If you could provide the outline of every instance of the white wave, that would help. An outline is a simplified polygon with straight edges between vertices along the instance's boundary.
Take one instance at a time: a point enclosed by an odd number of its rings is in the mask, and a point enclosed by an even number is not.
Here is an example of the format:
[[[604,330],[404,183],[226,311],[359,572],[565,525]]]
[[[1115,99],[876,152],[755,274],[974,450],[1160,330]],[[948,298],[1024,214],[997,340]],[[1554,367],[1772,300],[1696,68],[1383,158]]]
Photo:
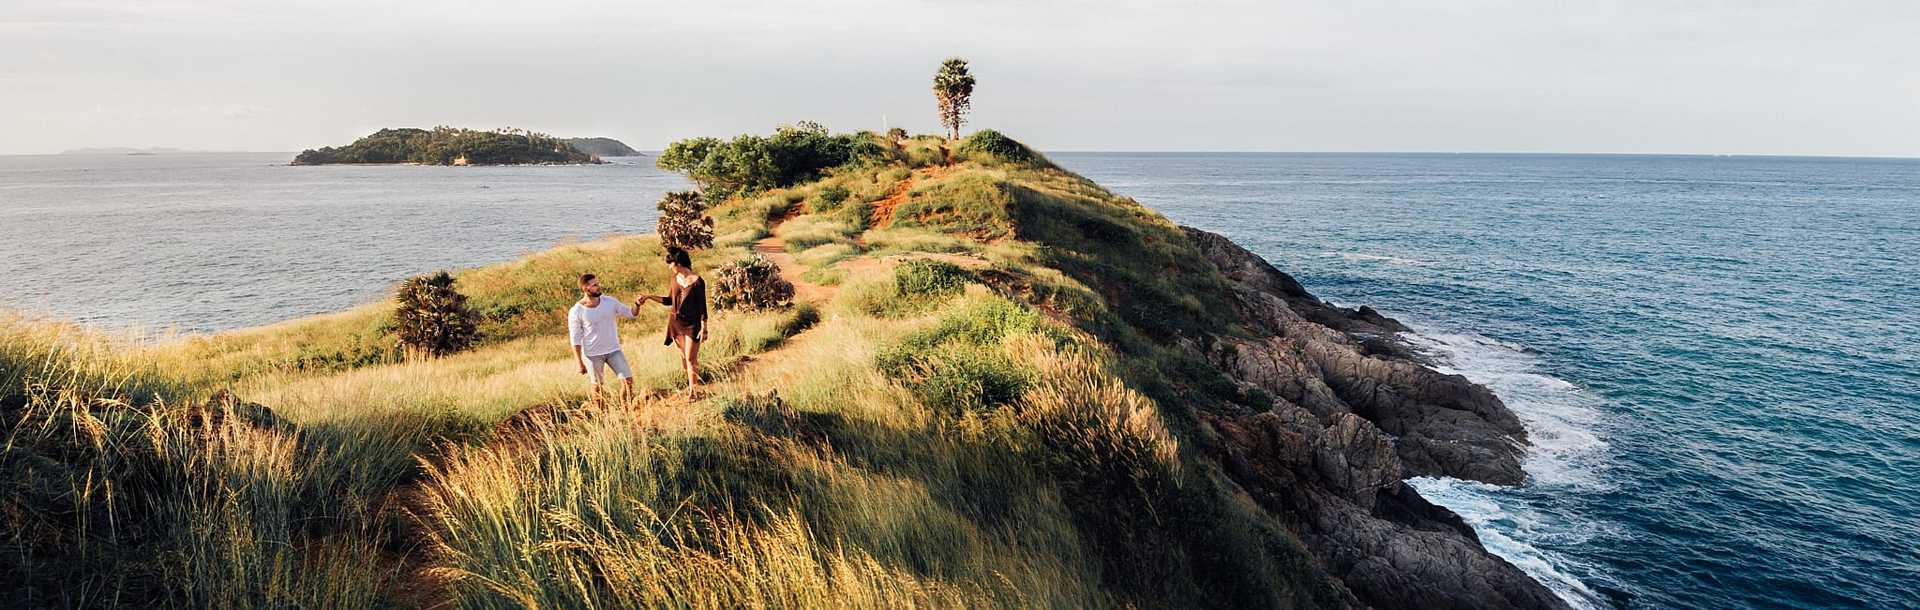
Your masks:
[[[1501,490],[1497,486],[1448,478],[1421,477],[1407,481],[1424,497],[1455,512],[1474,529],[1486,549],[1518,567],[1575,608],[1598,610],[1605,607],[1601,596],[1569,571],[1576,567],[1592,570],[1570,558],[1543,550],[1533,544],[1550,538],[1561,544],[1577,544],[1593,537],[1596,530],[1563,522],[1535,511],[1522,502],[1498,499]]]
[[[1350,252],[1341,252],[1330,251],[1322,253],[1322,257],[1330,258],[1337,257],[1350,262],[1380,262],[1397,265],[1418,266],[1425,266],[1433,264],[1429,262],[1384,255]]]
[[[1417,332],[1405,336],[1411,344],[1435,357],[1442,373],[1459,374],[1492,390],[1525,424],[1531,446],[1523,464],[1532,485],[1555,486],[1576,486],[1590,490],[1603,490],[1609,487],[1603,476],[1607,444],[1596,431],[1600,422],[1599,400],[1576,384],[1539,372],[1539,356],[1523,346],[1471,334],[1455,333]]]
[[[1540,372],[1539,355],[1524,346],[1474,334],[1436,332],[1417,328],[1405,337],[1417,348],[1434,357],[1440,372],[1459,374],[1492,390],[1524,423],[1531,444],[1523,463],[1530,487],[1544,487],[1555,493],[1599,492],[1610,488],[1605,471],[1608,444],[1597,431],[1600,425],[1599,399],[1575,384]],[[1423,477],[1408,481],[1427,499],[1456,512],[1473,527],[1488,550],[1511,562],[1577,608],[1605,608],[1599,596],[1573,573],[1596,574],[1597,568],[1539,546],[1543,543],[1562,549],[1582,544],[1605,530],[1604,526],[1575,516],[1544,512],[1505,488],[1467,481]]]

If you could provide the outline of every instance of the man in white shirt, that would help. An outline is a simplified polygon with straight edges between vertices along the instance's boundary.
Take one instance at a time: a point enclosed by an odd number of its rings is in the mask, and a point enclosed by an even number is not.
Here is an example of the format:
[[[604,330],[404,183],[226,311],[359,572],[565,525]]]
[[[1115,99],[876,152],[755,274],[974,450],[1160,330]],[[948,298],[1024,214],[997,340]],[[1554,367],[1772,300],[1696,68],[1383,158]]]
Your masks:
[[[631,369],[620,348],[616,319],[634,317],[634,311],[616,298],[602,298],[600,284],[594,274],[583,274],[579,281],[584,297],[572,306],[568,313],[569,336],[580,372],[587,376],[593,388],[595,402],[600,400],[604,368],[611,368],[623,382],[622,395],[623,403],[631,399],[633,386]]]

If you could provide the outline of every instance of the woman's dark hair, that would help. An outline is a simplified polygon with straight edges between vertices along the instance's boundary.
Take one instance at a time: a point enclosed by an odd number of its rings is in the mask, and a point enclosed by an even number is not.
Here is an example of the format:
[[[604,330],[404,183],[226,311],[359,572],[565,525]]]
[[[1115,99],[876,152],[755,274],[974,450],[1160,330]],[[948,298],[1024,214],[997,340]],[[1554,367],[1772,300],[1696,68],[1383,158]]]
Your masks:
[[[691,262],[688,253],[683,249],[676,247],[671,247],[666,250],[665,261],[685,267],[691,267]]]

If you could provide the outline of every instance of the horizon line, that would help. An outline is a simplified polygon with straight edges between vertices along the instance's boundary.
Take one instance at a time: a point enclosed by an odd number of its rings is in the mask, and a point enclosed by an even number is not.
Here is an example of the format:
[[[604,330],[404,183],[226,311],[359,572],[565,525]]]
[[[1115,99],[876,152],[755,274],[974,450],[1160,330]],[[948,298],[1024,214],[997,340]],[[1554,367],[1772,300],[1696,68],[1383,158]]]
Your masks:
[[[1285,155],[1410,155],[1461,156],[1614,156],[1683,157],[1802,158],[1884,160],[1920,160],[1920,154],[1904,155],[1848,154],[1840,153],[1722,153],[1700,152],[1526,151],[1449,151],[1419,150],[1270,150],[1248,149],[1109,149],[1087,148],[1035,149],[1044,154],[1262,154]],[[67,151],[34,153],[0,153],[0,157],[56,156],[159,156],[205,154],[298,154],[298,151],[250,150],[207,150],[177,149],[145,155],[111,152],[92,153]],[[172,147],[154,146],[150,147],[90,147],[95,148],[126,148],[139,150],[164,149]],[[635,149],[650,155],[660,153],[661,149]]]

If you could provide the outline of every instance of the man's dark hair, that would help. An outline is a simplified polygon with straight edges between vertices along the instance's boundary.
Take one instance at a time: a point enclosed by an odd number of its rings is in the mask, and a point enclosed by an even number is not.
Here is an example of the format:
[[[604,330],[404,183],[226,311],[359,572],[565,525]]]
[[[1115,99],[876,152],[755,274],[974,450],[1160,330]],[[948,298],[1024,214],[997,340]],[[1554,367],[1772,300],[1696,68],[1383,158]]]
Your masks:
[[[691,267],[690,257],[686,250],[676,247],[671,247],[667,249],[665,257],[666,261],[672,263],[685,267]]]
[[[596,279],[596,275],[591,273],[580,275],[579,281],[579,285],[583,290],[591,282]]]

